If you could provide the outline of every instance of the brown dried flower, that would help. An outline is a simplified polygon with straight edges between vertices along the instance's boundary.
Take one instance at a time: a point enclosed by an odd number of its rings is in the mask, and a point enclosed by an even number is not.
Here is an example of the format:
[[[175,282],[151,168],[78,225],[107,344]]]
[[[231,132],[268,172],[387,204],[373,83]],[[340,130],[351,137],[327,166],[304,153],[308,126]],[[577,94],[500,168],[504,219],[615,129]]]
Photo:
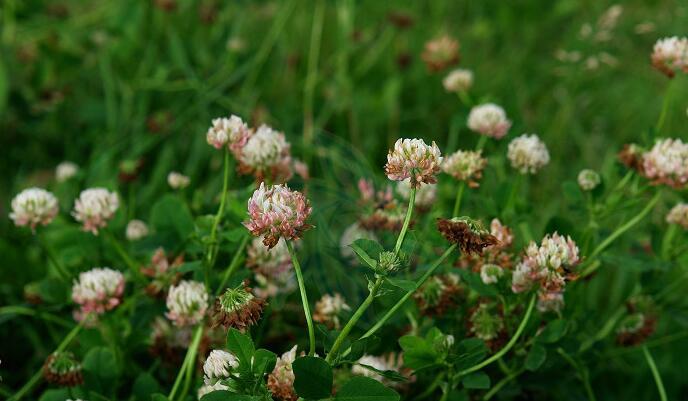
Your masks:
[[[496,237],[483,227],[478,221],[465,217],[455,217],[451,219],[447,219],[437,218],[437,227],[440,232],[449,243],[457,244],[463,253],[475,253],[480,254],[485,247],[497,245],[499,242]]]

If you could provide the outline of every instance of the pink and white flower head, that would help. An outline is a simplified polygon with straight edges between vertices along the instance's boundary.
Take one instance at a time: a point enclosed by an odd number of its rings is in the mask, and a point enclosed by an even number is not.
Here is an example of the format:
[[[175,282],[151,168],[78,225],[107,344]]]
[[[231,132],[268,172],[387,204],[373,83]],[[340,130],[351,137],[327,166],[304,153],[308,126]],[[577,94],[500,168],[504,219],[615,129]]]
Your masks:
[[[277,131],[266,125],[261,125],[248,140],[241,150],[239,158],[240,165],[239,170],[243,173],[254,173],[259,180],[267,176],[282,182],[287,180],[291,177],[292,173],[290,146],[282,132]]]
[[[422,183],[437,183],[436,174],[439,172],[442,159],[440,151],[434,141],[429,146],[421,139],[398,139],[395,144],[393,149],[389,151],[385,168],[385,173],[390,180],[399,181],[410,179],[411,186],[418,189]]]
[[[513,242],[513,235],[511,229],[507,226],[503,225],[499,219],[495,218],[490,222],[490,234],[494,236],[499,242],[496,246],[500,248],[508,248]]]
[[[190,182],[190,178],[187,176],[175,171],[173,171],[168,174],[167,179],[168,184],[171,188],[176,190],[179,189],[183,189],[189,186]]]
[[[212,350],[206,359],[203,366],[204,376],[204,383],[209,386],[213,385],[219,381],[224,379],[228,379],[233,370],[238,369],[239,365],[239,362],[235,355],[229,352],[222,350]]]
[[[481,266],[480,271],[480,275],[481,279],[484,284],[493,284],[498,282],[500,277],[502,277],[503,273],[503,269],[498,265],[489,263],[486,263]]]
[[[675,36],[661,39],[655,43],[651,57],[653,66],[662,72],[670,78],[674,76],[676,72],[682,71],[688,74],[688,38],[685,37],[681,38]]]
[[[467,124],[469,128],[473,131],[496,139],[500,139],[506,135],[512,124],[507,118],[506,114],[503,108],[493,103],[486,103],[472,108],[469,114]]]
[[[29,226],[33,231],[38,224],[45,226],[52,222],[59,210],[57,198],[50,192],[36,187],[25,189],[13,198],[11,203],[12,211],[9,216],[13,221],[16,226]]]
[[[584,169],[579,172],[577,179],[580,188],[584,191],[591,191],[595,189],[601,182],[601,178],[599,174],[595,170],[589,169]]]
[[[344,311],[349,311],[350,307],[339,293],[335,293],[334,295],[327,294],[323,295],[321,299],[316,302],[313,317],[314,321],[324,324],[329,327],[338,330],[340,329],[340,322],[339,318],[341,313]]]
[[[295,392],[293,385],[295,378],[292,365],[296,358],[297,345],[295,346],[278,358],[274,368],[268,377],[267,386],[272,395],[278,400],[287,401],[296,401],[298,397]]]
[[[64,182],[68,180],[77,174],[79,169],[75,163],[69,161],[65,161],[58,164],[55,171],[55,177],[58,183]]]
[[[263,236],[263,243],[269,248],[275,247],[281,237],[290,240],[299,239],[303,232],[313,227],[306,222],[312,210],[306,197],[300,192],[290,190],[286,184],[267,186],[263,182],[254,193],[248,202],[248,209],[249,219],[242,224],[255,236]]]
[[[137,219],[132,219],[134,220],[129,221],[127,225],[125,235],[128,241],[136,241],[141,239],[145,237],[149,234],[149,229],[145,222]]]
[[[123,274],[120,272],[107,267],[97,267],[85,272],[80,273],[78,281],[75,281],[72,288],[72,300],[76,303],[80,305],[79,316],[85,316],[91,313],[100,314],[113,309],[120,304],[124,290],[125,282]]]
[[[551,311],[558,312],[564,307],[564,302],[563,289],[559,291],[552,291],[540,290],[538,293],[538,300],[537,307],[540,312],[547,312]]]
[[[522,174],[534,174],[543,167],[548,164],[550,160],[550,156],[546,146],[536,134],[524,134],[509,142],[507,156],[513,168],[517,169]]]
[[[517,293],[529,290],[536,284],[540,284],[541,288],[548,292],[563,291],[566,280],[573,276],[572,270],[580,261],[578,247],[571,238],[556,234],[546,235],[539,246],[531,241],[522,260],[517,265],[512,276],[512,290]]]
[[[684,143],[679,139],[673,139],[670,138],[658,140],[649,152],[645,152],[642,157],[642,171],[645,176],[656,184],[664,184],[676,188],[684,187],[688,182],[688,143]]]
[[[472,87],[473,83],[473,72],[469,70],[463,69],[455,69],[448,74],[443,80],[443,86],[446,91],[451,92],[466,92]]]
[[[208,144],[219,150],[228,144],[230,150],[237,156],[241,149],[246,143],[251,135],[251,131],[241,118],[232,114],[229,118],[217,118],[212,120],[212,125],[208,130],[206,137]]]
[[[113,217],[119,206],[119,199],[117,193],[111,192],[104,188],[91,188],[82,191],[79,197],[76,201],[72,214],[76,220],[82,223],[84,231],[89,231],[96,235],[98,234],[98,230],[107,226],[107,222]]]
[[[437,188],[437,184],[429,184],[421,186],[416,192],[415,199],[415,206],[421,210],[429,210],[435,202],[436,198]],[[396,189],[398,194],[407,202],[410,198],[411,188],[410,179],[406,179],[398,182]]]
[[[184,280],[177,285],[170,288],[166,301],[167,309],[166,316],[172,321],[174,325],[180,327],[194,325],[200,322],[203,318],[208,307],[209,296],[203,283],[194,281]]]
[[[444,159],[442,165],[442,171],[458,180],[467,182],[469,186],[474,188],[479,186],[478,182],[482,177],[482,172],[487,164],[487,159],[482,157],[482,151],[468,151],[458,150]]]
[[[688,203],[679,203],[673,207],[667,215],[666,218],[667,223],[672,224],[676,224],[688,230]]]

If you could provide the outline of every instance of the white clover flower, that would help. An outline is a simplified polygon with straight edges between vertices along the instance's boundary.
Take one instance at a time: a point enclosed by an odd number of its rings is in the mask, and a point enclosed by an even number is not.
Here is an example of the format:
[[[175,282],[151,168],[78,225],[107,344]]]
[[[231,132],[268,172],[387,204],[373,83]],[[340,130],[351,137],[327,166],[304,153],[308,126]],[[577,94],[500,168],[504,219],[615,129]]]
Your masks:
[[[589,169],[585,169],[580,171],[577,178],[578,183],[581,189],[585,191],[591,191],[599,185],[601,181],[600,175],[596,171]]]
[[[480,185],[476,182],[482,178],[482,172],[487,164],[487,159],[482,157],[482,151],[468,151],[458,150],[444,159],[442,165],[442,171],[458,180],[465,181],[469,184],[470,187],[476,187]]]
[[[290,146],[287,142],[283,133],[277,131],[266,125],[261,125],[251,137],[250,137],[241,151],[240,162],[254,170],[263,170],[280,164],[289,152]]]
[[[651,58],[653,66],[671,78],[678,72],[682,71],[688,74],[688,38],[684,37],[680,38],[675,36],[658,40],[654,46]]]
[[[76,303],[80,305],[80,315],[85,316],[89,313],[94,313],[101,314],[114,308],[121,302],[121,298],[124,290],[125,281],[122,273],[107,267],[97,267],[85,272],[80,273],[79,280],[74,282],[72,289],[72,300]]]
[[[229,378],[231,371],[239,367],[239,362],[235,355],[229,352],[222,350],[212,350],[206,359],[203,366],[204,376],[204,383],[207,385],[213,385],[219,380]]]
[[[107,226],[107,222],[113,217],[119,206],[119,199],[117,193],[111,192],[104,188],[91,188],[82,191],[79,197],[76,201],[72,214],[75,219],[83,224],[82,230],[91,232],[95,235],[98,235],[98,230]]]
[[[428,184],[420,187],[416,192],[414,205],[423,210],[428,210],[435,203],[437,190],[437,184]],[[410,178],[397,183],[396,191],[403,199],[407,201],[410,199],[411,188]]]
[[[166,303],[168,311],[165,315],[177,326],[183,326],[194,325],[200,322],[203,318],[207,309],[209,297],[204,284],[199,282],[184,280],[177,285],[170,288],[167,298]]]
[[[344,298],[338,293],[333,294],[335,295],[326,294],[316,303],[313,315],[313,320],[317,322],[322,323],[328,326],[337,329],[340,327],[339,314],[343,311],[347,311],[351,309],[345,302]]]
[[[53,194],[43,189],[32,187],[24,190],[14,197],[11,202],[12,212],[8,215],[13,221],[16,226],[29,226],[33,231],[38,224],[45,226],[52,222],[59,211],[59,207],[57,199]]]
[[[681,226],[685,229],[688,229],[688,203],[679,203],[673,207],[667,215],[666,218],[667,223],[672,224],[676,224]]]
[[[549,163],[550,159],[549,153],[545,144],[541,141],[537,135],[533,134],[524,134],[509,142],[507,156],[510,161],[513,168],[517,169],[520,173],[524,174],[528,173],[533,174]]]
[[[503,269],[499,266],[495,264],[486,263],[481,266],[480,275],[481,279],[484,284],[492,284],[497,283],[499,279],[503,274]]]
[[[229,143],[230,150],[235,152],[245,145],[250,135],[250,130],[243,120],[237,116],[231,114],[230,118],[217,118],[212,120],[212,125],[208,130],[206,136],[207,142],[218,150]]]
[[[295,376],[293,370],[292,365],[296,358],[297,345],[295,346],[278,358],[274,368],[268,377],[267,386],[272,395],[278,399],[283,400],[295,400],[298,398],[293,387]]]
[[[212,385],[205,385],[205,384],[199,388],[197,394],[198,400],[201,400],[203,396],[215,391],[226,390],[230,390],[230,388],[220,382],[218,382]]]
[[[371,231],[364,229],[357,221],[346,228],[342,234],[339,242],[340,248],[340,253],[342,257],[350,261],[356,261],[356,255],[350,245],[359,239],[367,239],[377,241],[376,235]]]
[[[390,149],[385,167],[385,173],[390,180],[399,181],[410,179],[411,185],[415,188],[419,188],[422,183],[436,183],[436,174],[439,172],[442,159],[440,151],[434,141],[429,146],[421,139],[398,139],[395,144],[393,149]]]
[[[497,139],[504,137],[510,128],[512,123],[508,120],[505,112],[503,108],[493,103],[486,103],[472,108],[469,114],[467,125],[473,131]]]
[[[187,187],[190,183],[190,178],[187,176],[175,171],[173,171],[168,174],[167,179],[168,185],[173,189],[183,189]]]
[[[128,241],[136,241],[148,235],[149,233],[149,229],[145,222],[137,219],[132,219],[134,220],[129,221],[127,225],[125,235]]]
[[[55,175],[57,182],[63,182],[68,180],[74,176],[78,173],[79,167],[75,163],[68,161],[63,161],[56,166]]]
[[[445,90],[449,92],[463,92],[467,91],[472,87],[473,83],[473,72],[469,70],[463,69],[455,69],[448,74],[443,80],[443,85]]]
[[[564,299],[562,291],[540,291],[538,294],[538,298],[537,309],[541,312],[555,311],[557,312],[561,310],[564,306]]]
[[[688,183],[688,143],[681,142],[681,139],[673,139],[669,138],[658,140],[649,152],[645,152],[642,156],[642,173],[649,179],[658,184],[665,184],[677,188],[682,187]]]

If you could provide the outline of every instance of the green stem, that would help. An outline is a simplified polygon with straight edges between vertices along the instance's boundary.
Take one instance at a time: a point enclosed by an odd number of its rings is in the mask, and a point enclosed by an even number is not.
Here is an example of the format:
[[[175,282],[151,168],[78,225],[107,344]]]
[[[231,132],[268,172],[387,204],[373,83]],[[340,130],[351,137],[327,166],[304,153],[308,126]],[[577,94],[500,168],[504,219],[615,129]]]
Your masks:
[[[229,177],[229,150],[224,150],[224,159],[223,163],[224,167],[222,193],[219,207],[214,219],[211,230],[209,244],[206,253],[205,278],[206,287],[209,288],[210,272],[214,264],[218,248],[216,242],[217,230],[223,216],[226,202]]]
[[[64,327],[71,327],[73,322],[68,321],[57,316],[43,312],[40,312],[30,308],[21,306],[6,306],[4,307],[0,307],[0,316],[6,314],[13,314],[30,316],[34,316],[47,322],[52,322],[60,325]]]
[[[376,295],[384,280],[383,276],[378,276],[375,282],[371,288],[367,297],[352,316],[339,334],[326,358],[326,362],[332,362],[333,357],[337,355],[337,352],[352,329],[368,308],[372,303]]]
[[[606,322],[597,334],[591,338],[588,339],[582,343],[579,349],[579,352],[583,352],[589,349],[594,343],[603,339],[612,331],[618,321],[623,315],[625,312],[625,306],[620,306],[614,313]]]
[[[135,279],[139,280],[143,280],[143,276],[137,264],[128,254],[116,238],[110,231],[106,231],[106,234],[110,242],[115,250],[130,270]]]
[[[39,242],[49,259],[52,264],[54,265],[59,277],[65,282],[69,283],[70,279],[70,273],[58,260],[52,248],[48,246],[47,242],[39,234]]]
[[[8,401],[18,401],[24,396],[39,382],[42,377],[42,368],[40,368],[21,389],[14,394]],[[81,322],[72,329],[65,337],[55,350],[54,352],[60,352],[64,350],[78,334],[83,327],[85,323],[89,316],[84,316]]]
[[[314,135],[313,116],[314,91],[317,80],[318,72],[318,63],[322,33],[325,9],[325,4],[323,0],[317,0],[314,7],[308,63],[307,75],[305,80],[304,97],[304,147],[309,149],[312,145]]]
[[[466,186],[464,181],[459,182],[459,187],[457,193],[453,210],[452,215],[452,217],[458,217],[459,215],[460,208],[461,202],[465,187]]]
[[[224,274],[220,284],[217,289],[216,295],[219,295],[222,291],[225,285],[230,278],[240,265],[241,258],[250,238],[252,238],[247,233],[242,240],[229,265]]]
[[[670,97],[668,93],[665,93],[664,96],[661,113],[655,126],[655,134],[659,134],[663,127],[664,123],[665,122],[669,106]]]
[[[462,376],[477,371],[501,358],[504,355],[514,346],[525,328],[533,311],[537,294],[533,294],[531,297],[526,311],[524,317],[513,336],[505,346],[489,358],[469,368],[463,370],[457,373],[457,376]]]
[[[413,289],[408,291],[392,308],[388,310],[386,314],[382,318],[377,321],[375,325],[364,334],[360,339],[366,338],[372,335],[380,329],[403,305],[421,286],[434,272],[457,246],[456,244],[453,244],[443,253],[415,284]]]
[[[487,392],[483,398],[484,401],[488,401],[490,399],[495,395],[507,384],[522,374],[526,369],[522,368],[514,372],[509,374],[501,380],[493,387]]]
[[[649,366],[655,381],[659,394],[661,401],[667,401],[666,391],[663,384],[661,376],[658,370],[654,360],[646,345],[643,345],[642,348],[645,358]]]
[[[309,335],[309,356],[313,356],[315,353],[315,336],[313,323],[308,300],[303,277],[300,265],[293,248],[291,241],[285,240],[289,252],[291,256],[293,266],[296,273],[299,288],[304,311],[307,323]]]
[[[201,323],[196,329],[191,343],[188,349],[182,365],[178,374],[176,378],[172,389],[167,398],[172,401],[174,400],[178,389],[181,383],[182,379],[185,375],[187,371],[187,367],[189,364],[194,365],[193,358],[194,358],[202,337],[204,327]]]
[[[403,224],[402,228],[397,239],[396,244],[394,250],[394,254],[398,255],[402,245],[403,245],[404,239],[410,223],[411,218],[415,204],[415,198],[417,189],[415,187],[411,189],[408,207],[406,215]]]
[[[660,199],[661,192],[658,192],[650,201],[641,212],[616,229],[616,230],[599,245],[595,248],[588,258],[588,263],[592,262],[592,261],[614,241],[624,233],[642,220],[652,209]],[[594,268],[587,268],[581,273],[581,277],[589,276],[596,268]]]
[[[485,135],[480,135],[476,145],[476,150],[482,150],[484,147],[487,141],[487,136]]]

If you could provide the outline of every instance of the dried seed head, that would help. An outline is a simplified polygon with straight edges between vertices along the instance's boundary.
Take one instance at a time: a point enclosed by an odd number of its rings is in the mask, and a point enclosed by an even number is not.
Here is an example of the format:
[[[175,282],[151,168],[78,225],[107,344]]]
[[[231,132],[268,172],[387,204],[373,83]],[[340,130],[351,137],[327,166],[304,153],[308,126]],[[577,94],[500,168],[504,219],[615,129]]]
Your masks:
[[[445,239],[453,244],[457,244],[463,253],[475,253],[480,254],[485,247],[496,245],[499,243],[496,237],[484,228],[480,222],[464,216],[465,217],[455,217],[451,219],[437,219],[437,225],[438,229]]]
[[[212,327],[222,326],[226,329],[232,327],[244,331],[248,328],[256,323],[260,318],[265,305],[265,301],[254,296],[249,287],[243,282],[241,285],[235,288],[228,288],[215,302],[212,323]]]
[[[47,382],[63,387],[72,387],[80,385],[83,383],[82,367],[71,352],[62,351],[51,354],[46,360],[43,366],[43,375]]]

